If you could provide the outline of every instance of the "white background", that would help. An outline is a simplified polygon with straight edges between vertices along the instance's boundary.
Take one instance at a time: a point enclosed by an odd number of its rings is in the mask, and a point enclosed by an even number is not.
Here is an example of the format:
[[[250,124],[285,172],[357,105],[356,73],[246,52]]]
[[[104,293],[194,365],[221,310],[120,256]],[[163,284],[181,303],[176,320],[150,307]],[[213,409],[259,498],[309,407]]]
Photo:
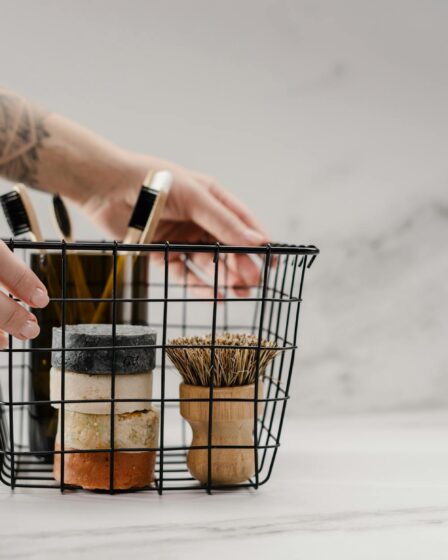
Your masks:
[[[448,254],[445,247],[448,231],[448,167],[446,151],[448,137],[447,2],[439,1],[276,0],[178,1],[109,0],[47,1],[0,0],[0,82],[132,149],[150,152],[214,175],[253,209],[267,225],[275,240],[319,245],[322,253],[306,280],[299,356],[291,409],[312,412],[362,410],[432,406],[448,403],[446,334]],[[79,239],[99,237],[99,232],[79,216],[75,224]],[[41,220],[48,216],[48,198],[38,195]],[[0,221],[0,235],[8,235],[6,225]],[[50,219],[45,234],[54,236]]]

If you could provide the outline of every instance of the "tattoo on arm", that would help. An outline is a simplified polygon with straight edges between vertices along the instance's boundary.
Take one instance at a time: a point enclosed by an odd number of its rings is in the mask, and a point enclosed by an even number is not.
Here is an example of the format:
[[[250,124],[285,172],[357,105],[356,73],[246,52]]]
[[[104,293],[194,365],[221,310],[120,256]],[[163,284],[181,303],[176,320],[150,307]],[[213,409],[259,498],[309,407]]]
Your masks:
[[[33,105],[27,100],[11,92],[0,88],[0,174],[10,180],[24,183],[31,186],[38,187],[38,178],[39,152],[43,142],[49,135],[44,122],[47,115],[44,111]]]

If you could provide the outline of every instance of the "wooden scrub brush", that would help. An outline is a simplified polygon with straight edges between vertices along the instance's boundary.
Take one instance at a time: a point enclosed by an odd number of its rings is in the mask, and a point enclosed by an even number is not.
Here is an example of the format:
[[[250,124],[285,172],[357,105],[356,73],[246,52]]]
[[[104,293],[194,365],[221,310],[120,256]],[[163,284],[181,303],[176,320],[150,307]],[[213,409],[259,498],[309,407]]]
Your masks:
[[[255,383],[257,371],[258,337],[246,334],[225,333],[216,337],[213,374],[212,438],[211,469],[211,483],[215,485],[227,485],[241,483],[253,476],[255,472],[254,441],[253,437],[254,425]],[[203,336],[185,337],[171,340],[166,350],[169,357],[179,372],[183,380],[180,386],[180,411],[183,418],[189,422],[193,432],[192,444],[188,453],[187,462],[190,473],[202,483],[209,483],[208,457],[209,429],[211,354],[212,336]],[[277,345],[273,341],[262,340],[260,344],[258,374],[263,377],[268,364],[278,353]],[[258,399],[263,399],[263,383],[261,378],[258,384]],[[259,402],[257,408],[258,416],[263,412],[263,403]],[[194,448],[206,446],[202,449]]]

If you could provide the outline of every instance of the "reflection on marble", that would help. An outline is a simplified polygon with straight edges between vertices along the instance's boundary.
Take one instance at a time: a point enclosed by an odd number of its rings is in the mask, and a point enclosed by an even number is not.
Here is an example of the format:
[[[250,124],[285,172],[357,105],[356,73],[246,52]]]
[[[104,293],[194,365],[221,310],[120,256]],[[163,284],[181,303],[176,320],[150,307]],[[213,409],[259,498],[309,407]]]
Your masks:
[[[371,415],[370,416],[303,418],[288,422],[284,448],[280,450],[278,462],[271,481],[258,491],[217,492],[211,496],[190,492],[169,492],[161,497],[153,493],[111,496],[77,492],[60,495],[58,491],[17,490],[12,494],[6,487],[0,487],[0,559],[25,558],[29,560],[67,558],[119,559],[127,556],[178,559],[245,557],[299,559],[340,558],[346,560],[364,558],[405,558],[413,560],[446,558],[448,551],[448,450],[446,444],[448,417],[446,412]]]

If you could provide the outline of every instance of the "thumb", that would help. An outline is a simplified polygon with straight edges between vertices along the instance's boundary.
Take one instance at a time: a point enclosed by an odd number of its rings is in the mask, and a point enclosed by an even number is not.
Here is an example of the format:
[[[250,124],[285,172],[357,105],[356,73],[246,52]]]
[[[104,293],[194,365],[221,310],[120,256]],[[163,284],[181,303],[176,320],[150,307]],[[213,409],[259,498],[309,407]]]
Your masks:
[[[4,287],[18,298],[33,307],[44,307],[49,303],[49,299],[46,288],[39,279],[23,261],[10,251],[6,244],[0,241],[0,282]]]

